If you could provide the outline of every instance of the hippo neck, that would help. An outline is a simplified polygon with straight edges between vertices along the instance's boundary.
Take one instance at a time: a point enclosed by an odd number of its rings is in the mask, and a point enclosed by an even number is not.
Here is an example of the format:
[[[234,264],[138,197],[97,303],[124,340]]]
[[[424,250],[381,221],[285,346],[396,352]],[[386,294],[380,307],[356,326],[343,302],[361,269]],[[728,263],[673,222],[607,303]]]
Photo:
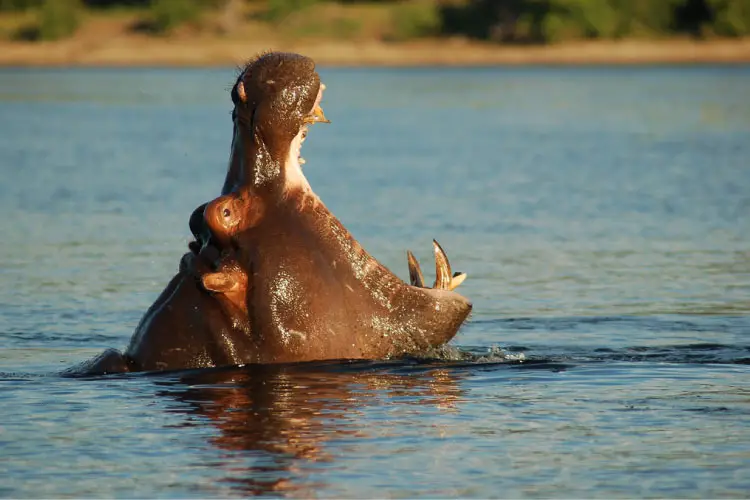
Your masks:
[[[231,150],[228,169],[224,184],[221,191],[222,196],[231,192],[240,184],[242,177],[242,155],[238,149],[237,127],[235,124],[233,137],[231,145]]]
[[[279,185],[283,185],[284,166],[287,159],[273,154],[258,135],[254,128],[246,127],[241,124],[235,124],[230,157],[227,173],[221,194],[225,195],[237,189],[242,185],[249,185],[259,193],[277,190]]]

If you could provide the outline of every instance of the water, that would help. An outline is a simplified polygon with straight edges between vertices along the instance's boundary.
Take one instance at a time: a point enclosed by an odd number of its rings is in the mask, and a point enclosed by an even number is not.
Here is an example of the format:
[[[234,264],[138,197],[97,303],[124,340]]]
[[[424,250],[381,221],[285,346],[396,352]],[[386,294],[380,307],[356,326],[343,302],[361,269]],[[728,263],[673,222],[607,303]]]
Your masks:
[[[473,317],[439,359],[417,359],[104,377],[74,381],[57,373],[110,347],[124,348],[138,320],[175,271],[189,239],[187,220],[194,207],[216,196],[223,181],[230,140],[229,69],[0,69],[0,232],[4,237],[0,266],[0,497],[206,497],[263,494],[302,497],[746,497],[750,488],[750,112],[748,67],[594,68],[416,69],[321,69],[328,88],[323,107],[333,124],[314,126],[304,148],[307,175],[314,189],[367,249],[403,278],[408,278],[405,251],[411,248],[429,272],[432,237],[441,241],[455,269],[469,273],[460,290],[475,302]]]

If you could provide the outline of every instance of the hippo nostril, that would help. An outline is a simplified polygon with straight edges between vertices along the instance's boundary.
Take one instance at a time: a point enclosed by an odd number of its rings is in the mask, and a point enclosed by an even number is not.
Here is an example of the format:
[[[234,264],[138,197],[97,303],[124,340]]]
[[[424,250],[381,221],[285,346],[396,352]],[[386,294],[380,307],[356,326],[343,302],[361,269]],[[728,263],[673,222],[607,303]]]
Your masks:
[[[230,217],[231,213],[231,212],[228,208],[224,208],[222,214],[223,212],[223,216],[226,218]]]

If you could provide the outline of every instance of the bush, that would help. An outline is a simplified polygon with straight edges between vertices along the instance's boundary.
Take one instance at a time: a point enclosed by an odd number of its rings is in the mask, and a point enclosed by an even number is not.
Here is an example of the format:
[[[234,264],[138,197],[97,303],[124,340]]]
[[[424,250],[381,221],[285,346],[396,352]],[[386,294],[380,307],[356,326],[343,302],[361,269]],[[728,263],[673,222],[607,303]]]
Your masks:
[[[669,35],[684,33],[699,35],[707,32],[722,36],[750,36],[750,0],[467,0],[463,2],[458,1],[447,3],[441,8],[445,33],[462,34],[478,38],[509,42],[552,42],[575,38],[620,38],[624,37]]]
[[[544,18],[543,38],[546,41],[556,41],[568,38],[619,38],[627,36],[650,35],[668,32],[673,25],[675,9],[684,0],[550,0],[550,11]]]
[[[712,30],[715,34],[723,36],[741,36],[750,34],[750,1],[746,0],[707,0],[713,15],[713,21],[711,25]]]
[[[333,20],[329,33],[336,38],[341,39],[351,39],[356,37],[362,30],[362,22],[359,20],[350,18],[340,17]]]
[[[391,17],[392,29],[388,37],[394,40],[404,40],[435,35],[439,33],[441,29],[441,18],[439,7],[433,2],[428,1],[412,0],[413,1],[401,3],[393,7]]]
[[[677,21],[677,13],[686,5],[686,0],[662,0],[658,2],[651,0],[608,0],[617,14],[617,28],[614,36],[621,37],[628,36],[651,35],[669,33],[675,29]]]
[[[200,16],[201,6],[197,0],[154,0],[151,5],[150,11],[151,31],[158,33],[167,33],[182,24],[196,20]]]
[[[0,0],[0,12],[5,11],[24,11],[29,9],[38,7],[42,4],[42,0]]]
[[[318,2],[316,0],[267,0],[267,8],[265,16],[266,20],[277,23],[284,21],[288,16],[294,13],[305,9]]]
[[[36,22],[29,26],[24,27],[16,34],[16,38],[28,40],[56,40],[68,37],[74,34],[79,26],[82,6],[80,0],[44,0],[39,11]]]

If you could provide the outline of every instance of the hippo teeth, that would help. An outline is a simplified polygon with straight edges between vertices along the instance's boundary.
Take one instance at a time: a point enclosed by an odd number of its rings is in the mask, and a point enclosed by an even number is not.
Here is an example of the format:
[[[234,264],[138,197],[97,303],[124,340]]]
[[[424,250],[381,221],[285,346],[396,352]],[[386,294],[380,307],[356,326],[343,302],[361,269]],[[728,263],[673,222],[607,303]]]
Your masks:
[[[433,240],[436,268],[436,278],[432,288],[437,289],[452,290],[459,286],[466,278],[466,274],[458,272],[452,273],[451,267],[447,256],[442,248],[436,240]],[[424,285],[424,278],[419,263],[411,251],[407,251],[407,256],[411,285],[417,287],[426,288]]]
[[[412,252],[407,250],[407,256],[410,278],[410,282],[412,286],[424,288],[424,278],[419,264]]]
[[[298,161],[300,165],[304,165],[306,162],[306,160],[301,156],[299,156],[298,159]]]

